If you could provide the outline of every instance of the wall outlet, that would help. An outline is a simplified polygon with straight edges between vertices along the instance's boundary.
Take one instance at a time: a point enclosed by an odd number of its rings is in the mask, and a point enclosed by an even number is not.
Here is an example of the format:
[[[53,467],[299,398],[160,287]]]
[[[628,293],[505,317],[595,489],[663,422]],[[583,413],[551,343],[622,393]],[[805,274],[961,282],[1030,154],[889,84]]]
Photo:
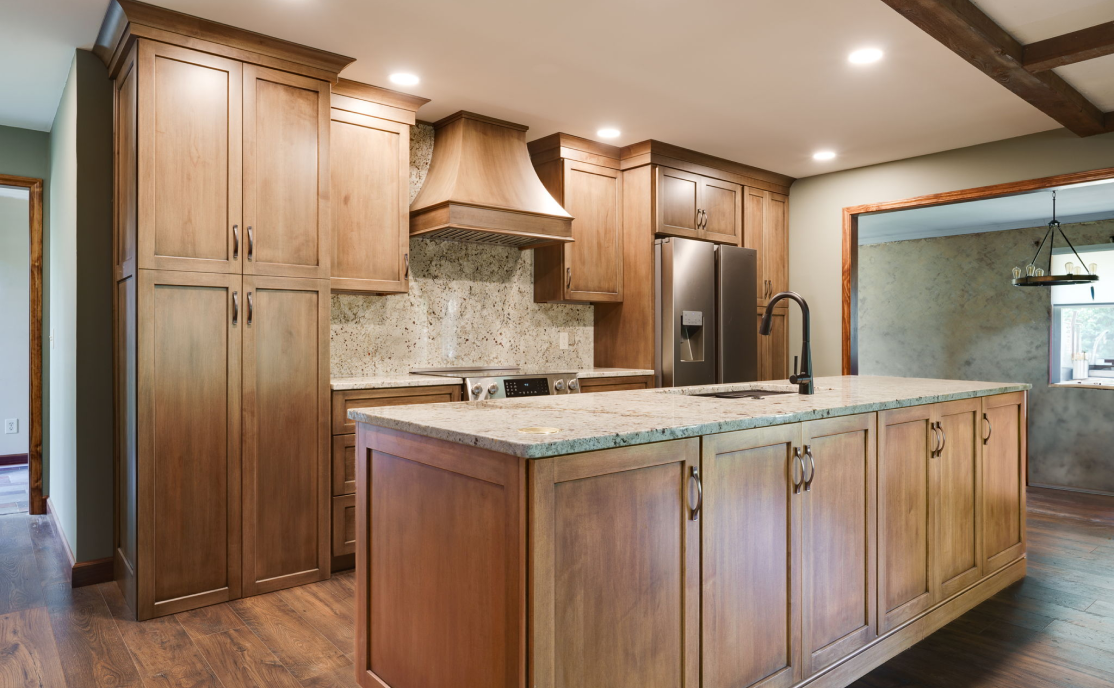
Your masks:
[[[569,336],[567,332],[559,332],[559,345],[560,349],[569,349]]]
[[[6,419],[4,422],[4,434],[18,434],[18,419],[13,418],[11,419]]]

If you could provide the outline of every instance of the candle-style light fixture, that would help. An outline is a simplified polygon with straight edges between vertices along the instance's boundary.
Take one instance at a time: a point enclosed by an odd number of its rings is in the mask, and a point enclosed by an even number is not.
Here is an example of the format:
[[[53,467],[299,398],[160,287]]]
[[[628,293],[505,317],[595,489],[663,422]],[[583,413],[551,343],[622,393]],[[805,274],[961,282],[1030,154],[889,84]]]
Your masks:
[[[1049,287],[1059,285],[1071,285],[1092,283],[1098,281],[1096,263],[1087,266],[1061,228],[1061,224],[1056,218],[1056,191],[1052,190],[1053,209],[1052,218],[1048,225],[1048,229],[1035,255],[1023,271],[1021,267],[1014,267],[1012,271],[1013,277],[1012,284],[1016,286],[1029,287]],[[1053,249],[1056,232],[1059,232],[1079,262],[1077,266],[1072,260],[1064,264],[1064,274],[1053,274]],[[1041,252],[1047,243],[1049,252],[1046,271],[1037,265]]]

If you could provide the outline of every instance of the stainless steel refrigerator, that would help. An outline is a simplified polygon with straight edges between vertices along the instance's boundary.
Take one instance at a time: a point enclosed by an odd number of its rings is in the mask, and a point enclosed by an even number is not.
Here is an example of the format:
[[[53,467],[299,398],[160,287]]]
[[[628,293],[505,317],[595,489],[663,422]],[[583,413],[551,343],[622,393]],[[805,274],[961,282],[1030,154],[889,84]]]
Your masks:
[[[655,369],[658,386],[664,387],[753,381],[757,379],[756,250],[673,237],[656,240],[654,248],[655,282]]]

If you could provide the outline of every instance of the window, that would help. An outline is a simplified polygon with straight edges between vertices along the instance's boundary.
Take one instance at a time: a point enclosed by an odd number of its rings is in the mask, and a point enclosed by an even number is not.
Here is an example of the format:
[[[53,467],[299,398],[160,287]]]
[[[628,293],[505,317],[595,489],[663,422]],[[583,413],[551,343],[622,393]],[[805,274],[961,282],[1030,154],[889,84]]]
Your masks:
[[[1114,387],[1114,246],[1081,247],[1077,251],[1086,264],[1096,263],[1100,280],[1092,285],[1057,286],[1052,288],[1052,318],[1050,383],[1057,384]],[[1054,262],[1079,262],[1069,249],[1056,250]],[[1062,272],[1058,265],[1056,272]]]

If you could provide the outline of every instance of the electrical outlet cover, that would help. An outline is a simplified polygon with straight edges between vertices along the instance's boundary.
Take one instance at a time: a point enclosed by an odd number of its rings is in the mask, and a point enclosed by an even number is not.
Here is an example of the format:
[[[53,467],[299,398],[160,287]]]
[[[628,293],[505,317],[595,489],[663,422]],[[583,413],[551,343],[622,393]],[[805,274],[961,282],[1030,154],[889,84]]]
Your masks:
[[[5,434],[14,434],[18,433],[18,419],[12,418],[14,419],[6,419],[4,423],[4,430]]]

